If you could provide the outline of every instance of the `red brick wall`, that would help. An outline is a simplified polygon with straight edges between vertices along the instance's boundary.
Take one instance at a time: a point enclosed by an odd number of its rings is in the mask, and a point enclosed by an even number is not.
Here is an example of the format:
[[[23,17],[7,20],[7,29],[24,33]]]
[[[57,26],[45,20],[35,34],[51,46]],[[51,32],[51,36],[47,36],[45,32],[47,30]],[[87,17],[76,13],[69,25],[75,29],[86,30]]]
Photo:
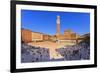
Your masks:
[[[32,32],[31,31],[22,29],[21,32],[21,37],[23,42],[28,43],[26,42],[31,42],[32,40]]]

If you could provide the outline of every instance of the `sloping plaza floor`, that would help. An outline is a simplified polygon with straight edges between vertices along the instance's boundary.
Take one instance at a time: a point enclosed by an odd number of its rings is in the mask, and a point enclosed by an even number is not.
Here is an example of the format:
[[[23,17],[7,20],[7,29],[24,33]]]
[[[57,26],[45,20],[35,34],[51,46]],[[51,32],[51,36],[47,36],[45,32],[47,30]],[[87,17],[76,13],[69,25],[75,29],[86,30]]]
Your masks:
[[[50,55],[50,59],[60,59],[64,57],[60,55],[56,50],[57,48],[61,48],[65,46],[65,45],[69,45],[66,43],[58,43],[50,41],[44,41],[40,42],[31,42],[27,44],[29,45],[39,47],[48,48],[49,50]]]

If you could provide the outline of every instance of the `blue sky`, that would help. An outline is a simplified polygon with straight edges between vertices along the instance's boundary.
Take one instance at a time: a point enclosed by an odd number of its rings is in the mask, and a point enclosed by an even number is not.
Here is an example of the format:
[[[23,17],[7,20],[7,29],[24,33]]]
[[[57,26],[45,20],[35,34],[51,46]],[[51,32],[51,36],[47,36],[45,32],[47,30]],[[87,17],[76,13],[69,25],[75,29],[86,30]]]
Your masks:
[[[21,10],[21,28],[28,29],[32,31],[39,32],[47,34],[54,35],[56,32],[56,18],[58,14],[60,17],[60,31],[63,35],[65,29],[66,31],[67,29],[72,30],[72,31],[81,35],[86,34],[84,33],[89,33],[90,31],[90,14],[88,13],[70,12],[62,12],[48,11],[44,11],[28,10]]]

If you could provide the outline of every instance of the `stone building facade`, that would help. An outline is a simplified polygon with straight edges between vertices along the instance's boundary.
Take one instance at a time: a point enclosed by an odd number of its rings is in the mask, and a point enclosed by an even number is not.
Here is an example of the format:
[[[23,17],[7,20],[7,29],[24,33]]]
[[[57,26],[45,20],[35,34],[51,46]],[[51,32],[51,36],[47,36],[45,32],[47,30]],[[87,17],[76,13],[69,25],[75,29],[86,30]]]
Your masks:
[[[26,43],[29,42],[33,41],[32,40],[32,32],[28,30],[22,29],[21,30],[21,40]]]
[[[25,29],[21,29],[21,37],[23,42],[28,43],[26,42],[38,41],[42,41],[43,40],[43,36],[44,34],[36,32],[33,32],[29,30]]]
[[[64,32],[64,34],[54,35],[49,35],[37,32],[33,32],[29,30],[25,29],[22,29],[21,32],[22,41],[27,42],[25,43],[30,42],[36,41],[34,42],[41,41],[55,41],[59,40],[60,41],[65,41],[63,40],[70,41],[68,40],[73,41],[77,39],[77,35],[75,33],[69,32],[69,30]]]

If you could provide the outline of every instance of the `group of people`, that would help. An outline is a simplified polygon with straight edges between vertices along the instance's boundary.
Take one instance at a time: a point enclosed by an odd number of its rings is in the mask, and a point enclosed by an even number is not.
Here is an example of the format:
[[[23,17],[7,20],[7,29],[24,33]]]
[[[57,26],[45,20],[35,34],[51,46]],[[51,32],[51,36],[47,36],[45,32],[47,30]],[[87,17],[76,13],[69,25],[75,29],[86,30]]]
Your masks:
[[[22,44],[21,49],[21,61],[22,63],[33,62],[37,62],[48,61],[50,58],[49,54],[49,50],[47,48],[43,48],[32,46],[26,44]]]
[[[27,63],[32,62],[38,62],[51,61],[50,58],[49,49],[45,48],[38,47],[32,46],[26,44],[22,44],[21,49],[21,61],[22,63],[26,63],[29,62]],[[76,44],[78,45],[68,46],[63,47],[65,48],[59,48],[55,50],[64,57],[63,60],[67,60],[65,61],[70,60],[89,60],[90,58],[90,45],[86,43],[82,42],[84,43]]]
[[[75,45],[71,46],[67,46],[63,48],[56,49],[57,52],[61,54],[64,58],[64,60],[86,60],[90,59],[90,45],[86,43],[82,42],[84,43],[82,43]]]

